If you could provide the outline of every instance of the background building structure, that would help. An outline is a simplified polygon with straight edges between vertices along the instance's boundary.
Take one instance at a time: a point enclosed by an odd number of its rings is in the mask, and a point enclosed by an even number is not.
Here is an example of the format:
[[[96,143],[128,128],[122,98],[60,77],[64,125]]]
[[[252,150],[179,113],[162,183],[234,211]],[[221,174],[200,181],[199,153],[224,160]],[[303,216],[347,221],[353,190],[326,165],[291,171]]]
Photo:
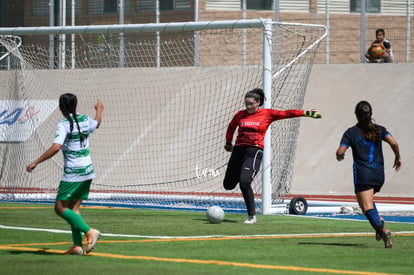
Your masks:
[[[226,20],[264,18],[279,18],[280,21],[319,24],[329,26],[329,37],[322,43],[315,63],[361,63],[362,49],[366,50],[375,38],[375,29],[384,28],[386,32],[386,38],[391,41],[395,62],[410,62],[414,60],[413,52],[414,0],[366,0],[366,14],[361,20],[361,0],[214,0],[159,0],[159,10],[156,9],[157,0],[123,0],[124,6],[124,14],[123,19],[125,24],[199,21]],[[24,0],[20,1],[6,0],[0,0],[0,23],[1,27],[38,26],[50,26],[50,4],[54,4],[54,25],[59,25],[59,4],[63,0]],[[120,22],[120,0],[66,0],[66,25],[71,25],[71,4],[75,3],[75,25],[116,24]],[[279,7],[279,13],[275,12],[275,2]]]

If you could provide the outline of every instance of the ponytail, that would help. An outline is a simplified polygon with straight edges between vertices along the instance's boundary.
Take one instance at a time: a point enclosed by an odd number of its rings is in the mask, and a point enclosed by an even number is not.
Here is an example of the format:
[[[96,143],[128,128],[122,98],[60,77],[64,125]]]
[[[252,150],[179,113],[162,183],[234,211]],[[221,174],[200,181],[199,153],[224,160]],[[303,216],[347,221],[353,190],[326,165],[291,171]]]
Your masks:
[[[73,137],[72,134],[74,126],[73,125],[73,120],[75,121],[79,134],[81,147],[85,146],[84,145],[83,142],[85,138],[85,135],[81,132],[76,112],[77,103],[77,99],[76,95],[70,93],[66,93],[66,94],[61,95],[59,99],[59,107],[63,115],[69,122],[70,130],[69,136],[70,140]]]
[[[372,108],[370,104],[366,101],[361,101],[356,105],[355,110],[355,114],[357,118],[358,122],[357,127],[361,129],[363,137],[368,140],[371,141],[375,141],[379,140],[379,131],[377,126],[372,120]]]

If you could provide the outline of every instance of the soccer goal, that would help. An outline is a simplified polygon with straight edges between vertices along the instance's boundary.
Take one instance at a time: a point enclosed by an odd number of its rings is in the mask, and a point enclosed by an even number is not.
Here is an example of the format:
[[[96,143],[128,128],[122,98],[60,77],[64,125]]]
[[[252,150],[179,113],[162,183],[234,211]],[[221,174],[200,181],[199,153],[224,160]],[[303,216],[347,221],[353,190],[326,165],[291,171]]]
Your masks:
[[[227,126],[237,110],[244,109],[244,93],[256,87],[262,87],[267,95],[266,107],[280,109],[302,109],[307,82],[319,45],[328,31],[321,25],[282,23],[264,19],[252,20],[64,27],[0,28],[0,108],[0,200],[49,202],[54,201],[63,166],[61,154],[41,164],[31,174],[25,171],[26,166],[46,150],[52,143],[56,125],[61,116],[57,100],[62,93],[71,92],[78,96],[78,111],[93,116],[96,99],[101,99],[105,106],[102,125],[91,137],[91,153],[97,177],[94,181],[88,202],[98,204],[139,207],[190,209],[204,209],[212,205],[219,205],[227,210],[244,211],[244,204],[240,190],[225,191],[222,182],[230,154],[223,149]],[[266,150],[261,173],[253,182],[257,209],[265,214],[271,213],[272,205],[282,203],[290,191],[295,151],[300,123],[300,118],[274,122],[266,138]]]

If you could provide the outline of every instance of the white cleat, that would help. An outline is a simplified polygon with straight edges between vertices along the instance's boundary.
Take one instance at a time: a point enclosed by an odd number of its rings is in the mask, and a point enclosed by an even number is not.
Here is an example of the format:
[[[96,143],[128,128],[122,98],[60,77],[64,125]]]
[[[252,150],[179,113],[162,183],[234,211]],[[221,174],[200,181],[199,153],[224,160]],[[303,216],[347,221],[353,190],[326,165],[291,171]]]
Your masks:
[[[77,255],[81,256],[84,255],[84,252],[82,247],[77,245],[75,245],[70,248],[70,249],[63,253],[66,255]]]
[[[87,248],[85,252],[86,254],[90,253],[93,249],[100,235],[101,234],[99,230],[93,229],[91,229],[88,233],[86,237],[88,244]]]
[[[244,221],[245,224],[255,224],[256,222],[256,216],[249,216],[247,220]]]

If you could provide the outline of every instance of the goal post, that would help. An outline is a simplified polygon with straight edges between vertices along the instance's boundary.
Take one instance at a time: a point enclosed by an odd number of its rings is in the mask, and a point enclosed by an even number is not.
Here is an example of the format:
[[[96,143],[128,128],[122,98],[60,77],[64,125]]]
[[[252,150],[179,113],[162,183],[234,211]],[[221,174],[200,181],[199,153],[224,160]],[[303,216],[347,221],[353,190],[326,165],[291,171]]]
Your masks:
[[[271,199],[272,189],[271,166],[272,165],[271,156],[272,152],[271,147],[271,125],[269,130],[265,133],[264,146],[262,161],[262,213],[267,214],[271,213],[272,197]],[[263,105],[264,108],[272,108],[272,67],[272,63],[271,48],[263,42],[263,89],[266,99]],[[272,42],[272,27],[271,22],[266,22],[264,26],[264,39]]]
[[[244,108],[243,97],[246,92],[256,87],[262,87],[266,95],[265,107],[279,109],[302,109],[307,82],[319,45],[326,35],[328,29],[321,25],[274,22],[268,19],[248,19],[250,20],[85,26],[0,28],[0,74],[1,78],[0,117],[0,200],[53,201],[62,171],[62,160],[60,154],[40,165],[30,174],[25,171],[25,166],[50,146],[57,121],[62,117],[57,106],[57,98],[64,92],[73,92],[79,97],[78,112],[94,115],[93,105],[99,97],[106,106],[102,126],[91,138],[91,152],[97,176],[93,183],[89,202],[97,204],[123,205],[142,207],[184,209],[204,209],[215,204],[229,210],[244,212],[244,203],[240,190],[225,191],[221,185],[230,155],[223,149],[226,127],[236,111]],[[264,214],[274,213],[272,206],[282,202],[290,192],[294,158],[300,122],[299,118],[274,122],[267,134],[261,173],[253,182],[256,208]],[[55,44],[60,44],[59,36],[76,34],[75,47],[65,47],[63,55],[49,44],[53,36]],[[21,37],[22,45],[18,45],[13,36]]]

